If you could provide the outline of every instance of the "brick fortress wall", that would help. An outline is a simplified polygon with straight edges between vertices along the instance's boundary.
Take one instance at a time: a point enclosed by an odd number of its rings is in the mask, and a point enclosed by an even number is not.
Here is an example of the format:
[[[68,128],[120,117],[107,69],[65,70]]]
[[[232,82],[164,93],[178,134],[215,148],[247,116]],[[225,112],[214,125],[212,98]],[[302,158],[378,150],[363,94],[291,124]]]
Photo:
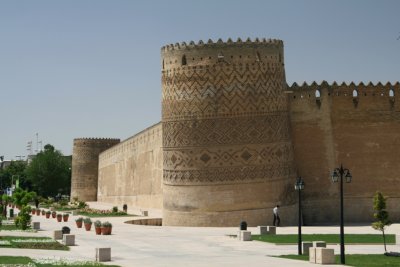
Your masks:
[[[292,180],[295,175],[293,171],[293,154],[289,128],[289,120],[287,96],[284,92],[286,87],[283,52],[283,42],[279,40],[259,40],[242,42],[239,38],[237,41],[218,42],[179,44],[162,47],[162,114],[164,161],[163,182],[164,200],[163,225],[210,226],[237,226],[241,220],[246,220],[249,225],[253,226],[272,222],[272,208],[277,204],[281,204],[286,224],[291,223],[295,217],[292,211],[294,202]]]
[[[161,122],[150,127],[105,151],[101,153],[99,157],[98,192],[97,201],[110,203],[121,206],[126,203],[129,207],[152,208],[162,209],[162,170],[163,166],[162,153],[162,131]]]
[[[289,93],[291,113],[291,124],[296,166],[299,174],[303,177],[306,183],[304,194],[304,221],[309,224],[322,223],[334,223],[339,221],[339,185],[331,183],[330,172],[341,164],[350,170],[353,176],[352,183],[344,185],[345,209],[345,219],[349,222],[368,222],[373,219],[372,200],[374,193],[378,190],[389,196],[388,203],[388,208],[391,218],[396,221],[400,220],[399,202],[400,192],[396,186],[400,181],[400,165],[397,161],[400,157],[400,109],[398,104],[400,92],[400,83],[382,85],[381,83],[375,84],[340,84],[324,82],[300,85],[294,84],[288,89],[293,93]]]

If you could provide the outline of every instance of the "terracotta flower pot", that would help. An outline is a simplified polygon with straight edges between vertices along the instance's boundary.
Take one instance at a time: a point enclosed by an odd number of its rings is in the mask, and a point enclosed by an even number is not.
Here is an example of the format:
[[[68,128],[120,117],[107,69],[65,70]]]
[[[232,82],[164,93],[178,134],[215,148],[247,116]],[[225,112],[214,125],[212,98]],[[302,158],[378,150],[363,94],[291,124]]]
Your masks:
[[[112,227],[101,227],[102,236],[103,235],[111,235]]]
[[[62,216],[56,216],[58,222],[61,222],[62,220]]]
[[[84,224],[85,228],[86,231],[90,231],[91,229],[92,223],[86,223]]]
[[[40,216],[40,210],[36,210],[36,215],[39,216]]]
[[[68,221],[69,215],[63,215],[63,221],[66,222]]]
[[[50,213],[46,213],[46,217],[47,219],[50,218],[51,213],[50,215]]]
[[[101,235],[102,231],[102,228],[100,227],[95,227],[96,236],[97,235]]]
[[[81,221],[76,221],[76,224],[77,228],[82,228],[83,222]]]
[[[36,211],[35,210],[31,210],[31,214],[34,215],[35,215]]]
[[[56,213],[52,213],[52,218],[56,218]]]

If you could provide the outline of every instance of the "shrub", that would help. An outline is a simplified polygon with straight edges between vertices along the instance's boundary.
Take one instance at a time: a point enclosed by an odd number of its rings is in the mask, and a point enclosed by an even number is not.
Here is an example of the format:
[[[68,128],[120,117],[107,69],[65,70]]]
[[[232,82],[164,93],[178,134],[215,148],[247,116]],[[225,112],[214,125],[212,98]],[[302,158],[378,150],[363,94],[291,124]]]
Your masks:
[[[78,217],[78,218],[74,220],[77,222],[82,222],[84,220],[83,217]]]
[[[102,225],[101,221],[97,220],[94,222],[95,227],[101,227]]]
[[[87,204],[83,201],[79,201],[78,203],[78,207],[79,209],[83,209],[83,208],[87,207]]]
[[[106,221],[107,222],[104,222],[100,225],[103,227],[112,227],[112,224],[110,222]]]
[[[112,209],[113,214],[114,213],[118,212],[118,207],[116,206],[115,205]]]
[[[85,217],[87,218],[83,219],[84,223],[87,224],[92,224],[92,222],[90,218],[89,217]]]
[[[29,206],[23,206],[16,219],[15,220],[15,225],[19,228],[23,230],[25,230],[30,226],[31,218],[30,211],[31,213],[31,207]]]

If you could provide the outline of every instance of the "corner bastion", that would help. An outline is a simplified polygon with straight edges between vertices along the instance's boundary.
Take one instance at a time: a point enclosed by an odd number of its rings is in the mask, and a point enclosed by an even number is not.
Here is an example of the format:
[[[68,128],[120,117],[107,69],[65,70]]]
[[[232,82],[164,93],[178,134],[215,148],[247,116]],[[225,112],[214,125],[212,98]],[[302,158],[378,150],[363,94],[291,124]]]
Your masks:
[[[98,170],[99,154],[105,150],[119,143],[121,139],[93,138],[76,138],[73,143],[72,167],[71,188],[71,200],[76,197],[81,201],[97,201],[98,174]]]
[[[198,226],[237,226],[244,218],[250,226],[261,225],[272,220],[272,208],[279,203],[287,223],[294,219],[293,178],[295,174],[293,168],[293,151],[289,128],[290,124],[284,65],[283,41],[279,40],[238,40],[234,42],[229,38],[226,43],[221,40],[195,43],[184,43],[164,46],[161,50],[162,62],[162,103],[163,153],[163,225]]]

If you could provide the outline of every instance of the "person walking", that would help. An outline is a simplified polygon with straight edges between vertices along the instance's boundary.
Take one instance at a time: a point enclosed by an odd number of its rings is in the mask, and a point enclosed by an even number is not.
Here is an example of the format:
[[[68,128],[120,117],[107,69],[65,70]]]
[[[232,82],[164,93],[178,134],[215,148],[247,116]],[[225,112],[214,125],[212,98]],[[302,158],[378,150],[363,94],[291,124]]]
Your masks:
[[[276,205],[273,209],[273,213],[274,217],[273,222],[273,226],[279,226],[280,224],[279,209],[279,205]]]

